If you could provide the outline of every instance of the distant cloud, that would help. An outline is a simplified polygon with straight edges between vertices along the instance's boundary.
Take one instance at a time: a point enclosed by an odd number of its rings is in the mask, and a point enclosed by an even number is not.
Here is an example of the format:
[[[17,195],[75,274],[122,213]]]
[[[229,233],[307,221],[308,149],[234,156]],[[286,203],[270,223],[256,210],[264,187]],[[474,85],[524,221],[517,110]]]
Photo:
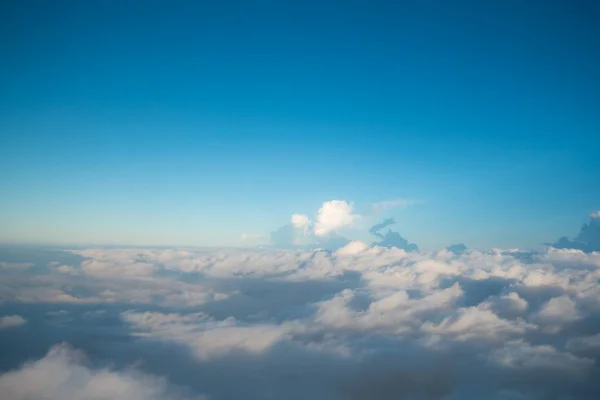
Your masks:
[[[369,230],[369,232],[381,240],[378,242],[373,242],[373,246],[389,247],[387,248],[394,247],[408,251],[418,251],[418,245],[409,242],[398,233],[391,230],[389,230],[384,234],[380,233],[380,230],[395,223],[395,221],[393,218],[389,218],[373,226]]]
[[[397,232],[389,230],[384,235],[383,239],[379,242],[375,242],[374,245],[385,247],[395,247],[409,252],[414,251],[419,251],[418,245],[411,243]]]
[[[582,226],[578,235],[572,240],[565,236],[558,239],[560,240],[553,243],[548,243],[546,244],[559,249],[576,249],[588,252],[600,251],[600,219],[599,212],[594,212],[590,214],[590,222]]]
[[[465,251],[469,250],[468,249],[466,245],[462,243],[457,243],[459,244],[454,244],[447,247],[446,250],[447,250],[457,255],[462,255]]]
[[[314,223],[306,214],[292,214],[290,223],[271,233],[271,240],[276,247],[285,248],[294,248],[315,246],[334,250],[346,245],[350,241],[339,235],[338,231],[351,226],[357,221],[370,213],[362,214],[355,212],[353,203],[343,200],[332,200],[324,202],[315,215]],[[372,205],[373,212],[378,213],[396,207],[403,207],[418,202],[413,200],[399,199],[379,202]],[[384,235],[377,232],[385,226],[375,226],[369,231],[383,240]],[[388,236],[383,246],[392,243],[401,243],[395,235]],[[387,225],[394,223],[392,218],[385,221]],[[409,246],[405,242],[403,246]]]
[[[352,203],[340,200],[331,200],[333,201],[324,202],[316,215],[316,222],[313,223],[307,215],[303,214],[293,214],[289,224],[283,226],[271,233],[271,240],[275,247],[282,248],[322,248],[334,250],[345,245],[349,240],[339,235],[336,231],[351,225],[361,216],[354,213]]]
[[[394,200],[387,200],[375,203],[371,206],[374,213],[377,213],[399,207],[407,207],[407,206],[420,203],[420,201],[409,199],[398,199]]]
[[[351,241],[338,234],[338,230],[349,227],[363,216],[354,212],[353,203],[342,200],[332,200],[323,203],[316,215],[314,225],[306,214],[292,214],[291,223],[282,227],[271,233],[271,241],[277,248],[306,248],[315,247],[335,250],[345,246]],[[371,227],[368,231],[381,240],[373,244],[384,247],[395,247],[409,251],[418,251],[418,246],[409,242],[398,233],[391,230],[385,233],[379,232],[384,228],[395,223],[394,218],[389,218]],[[411,200],[391,200],[373,204],[374,209],[381,211],[395,207],[404,206],[415,203]]]
[[[12,315],[8,316],[0,317],[0,329],[2,329],[16,327],[23,325],[28,321],[18,315]]]

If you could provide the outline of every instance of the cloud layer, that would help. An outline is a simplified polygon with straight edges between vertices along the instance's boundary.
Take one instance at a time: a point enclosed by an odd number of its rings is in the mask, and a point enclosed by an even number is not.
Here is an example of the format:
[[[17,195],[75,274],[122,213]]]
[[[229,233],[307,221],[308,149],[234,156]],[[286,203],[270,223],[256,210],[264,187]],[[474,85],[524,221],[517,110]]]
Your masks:
[[[537,253],[518,249],[481,251],[457,245],[435,252],[421,252],[402,243],[388,245],[382,231],[395,221],[386,220],[370,229],[377,242],[348,241],[336,250],[307,248],[255,250],[227,249],[150,249],[104,248],[71,250],[63,263],[50,259],[27,268],[0,269],[1,353],[8,355],[1,361],[0,393],[9,393],[16,399],[192,398],[305,399],[527,399],[598,399],[600,392],[600,252],[550,247]],[[314,225],[307,216],[295,216],[288,226],[300,241]],[[86,359],[67,345],[54,346],[57,341],[71,341],[88,355]]]

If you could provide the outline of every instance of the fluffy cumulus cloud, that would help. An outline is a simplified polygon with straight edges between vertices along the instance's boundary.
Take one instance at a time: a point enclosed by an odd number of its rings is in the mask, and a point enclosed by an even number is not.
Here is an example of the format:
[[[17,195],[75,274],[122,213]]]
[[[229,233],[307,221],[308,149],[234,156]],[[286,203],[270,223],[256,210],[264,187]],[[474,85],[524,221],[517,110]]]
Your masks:
[[[349,240],[339,234],[338,231],[350,226],[362,216],[353,211],[353,204],[342,200],[331,200],[333,201],[324,202],[316,214],[314,223],[306,214],[292,214],[290,222],[271,233],[271,241],[274,246],[278,248],[302,248],[309,249],[322,248],[335,250],[347,244]]]
[[[176,341],[190,347],[200,360],[206,360],[236,351],[247,352],[251,354],[262,353],[285,335],[287,329],[283,326],[268,324],[241,324],[233,318],[228,318],[222,321],[217,321],[205,315],[199,314],[190,314],[186,315],[146,312],[142,313],[124,312],[121,317],[133,326],[136,335],[144,337],[154,337],[169,341]]]
[[[590,400],[600,398],[600,253],[581,249],[551,247],[535,253],[515,249],[482,251],[459,245],[426,253],[402,243],[388,246],[383,231],[395,221],[388,219],[370,229],[376,242],[348,241],[335,250],[298,246],[292,249],[80,249],[67,252],[79,258],[71,262],[45,262],[43,268],[0,270],[0,310],[4,316],[17,316],[29,322],[24,327],[0,330],[0,373],[0,393],[10,393],[9,398],[24,399],[184,398],[201,395],[213,399],[399,399],[550,399]],[[325,219],[296,217],[288,225],[297,241],[319,223],[326,220],[330,227],[351,224],[353,210],[348,203]],[[68,340],[87,353],[87,362],[67,346],[51,347],[59,340]]]
[[[303,214],[293,214],[291,218],[291,222],[293,226],[299,228],[308,226],[310,222],[309,217]]]
[[[317,214],[317,218],[314,229],[315,236],[324,236],[342,228],[346,227],[354,223],[360,216],[353,212],[353,204],[342,200],[334,200],[323,203]]]
[[[370,215],[377,214],[398,207],[404,207],[417,202],[410,200],[398,199],[379,202],[372,205],[372,212],[360,214],[354,210],[354,203],[343,200],[332,200],[323,203],[314,216],[314,222],[307,214],[292,214],[290,223],[283,226],[271,233],[271,243],[278,248],[302,248],[309,249],[322,248],[330,250],[336,250],[348,244],[350,240],[340,234],[341,231],[354,226],[356,222]],[[410,243],[398,233],[390,230],[385,234],[378,232],[385,227],[396,222],[390,217],[383,222],[372,227],[369,232],[381,239],[380,246],[404,248],[410,251],[419,249],[415,244]]]

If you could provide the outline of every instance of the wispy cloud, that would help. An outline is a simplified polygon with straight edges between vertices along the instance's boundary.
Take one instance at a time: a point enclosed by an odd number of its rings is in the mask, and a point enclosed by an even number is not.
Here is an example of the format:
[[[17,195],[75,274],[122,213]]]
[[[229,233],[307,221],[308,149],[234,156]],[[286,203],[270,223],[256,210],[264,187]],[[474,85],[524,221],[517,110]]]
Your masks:
[[[385,236],[379,232],[381,230],[388,226],[395,224],[395,220],[392,218],[388,218],[383,221],[373,226],[369,229],[369,233],[377,237],[382,238]]]
[[[374,213],[378,213],[386,211],[395,208],[399,208],[422,203],[422,201],[411,199],[397,199],[395,200],[387,200],[379,202],[372,204],[372,210]]]
[[[244,241],[257,241],[266,240],[267,238],[267,236],[263,234],[256,234],[248,233],[244,233],[241,235],[241,239]]]

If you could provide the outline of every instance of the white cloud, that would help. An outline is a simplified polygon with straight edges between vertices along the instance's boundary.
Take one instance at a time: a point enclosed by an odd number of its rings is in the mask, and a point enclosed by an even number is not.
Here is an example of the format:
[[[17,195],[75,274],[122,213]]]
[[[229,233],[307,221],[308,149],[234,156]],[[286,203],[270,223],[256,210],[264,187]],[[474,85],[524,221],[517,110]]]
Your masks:
[[[361,253],[369,249],[371,247],[366,243],[358,241],[350,241],[345,247],[341,248],[336,251],[336,255],[355,255],[359,253]]]
[[[588,269],[596,269],[600,268],[600,252],[591,252],[587,253],[577,249],[563,249],[549,248],[546,252],[538,256],[538,261],[546,263],[550,263],[559,268],[564,269],[579,269],[583,268]]]
[[[282,326],[266,324],[258,324],[247,326],[241,326],[233,317],[222,321],[216,321],[202,314],[181,315],[177,314],[165,314],[154,312],[137,313],[133,312],[122,313],[122,318],[140,332],[136,335],[150,337],[157,337],[165,340],[180,342],[192,348],[199,360],[208,360],[214,357],[218,357],[233,351],[242,351],[250,353],[260,353],[265,351],[271,346],[283,338],[286,333],[286,327]]]
[[[341,228],[346,227],[354,223],[361,216],[353,213],[353,204],[342,200],[333,200],[324,203],[318,211],[314,230],[315,236],[324,236]]]
[[[577,320],[581,318],[581,316],[577,309],[576,304],[569,296],[565,295],[559,297],[555,297],[549,300],[541,309],[539,313],[539,318],[543,321],[552,322],[550,323],[566,324]]]
[[[590,214],[590,218],[595,219],[596,219],[600,218],[600,209],[599,211],[593,212]]]
[[[457,284],[449,288],[434,292],[420,299],[411,299],[408,293],[403,290],[392,291],[372,292],[371,295],[378,298],[370,303],[367,309],[360,311],[354,310],[351,306],[352,301],[356,299],[360,293],[354,290],[346,289],[333,298],[320,303],[316,319],[318,323],[337,329],[347,329],[363,331],[379,331],[389,333],[394,332],[399,333],[418,332],[419,328],[424,322],[424,317],[442,316],[448,313],[452,308],[456,300],[464,294]]]
[[[422,327],[424,331],[435,334],[442,335],[446,335],[462,341],[476,340],[505,340],[507,336],[521,334],[534,326],[526,324],[523,320],[508,321],[501,318],[491,311],[481,307],[471,307],[458,309],[455,316],[445,318],[440,324],[436,325],[430,322],[426,322]]]
[[[339,230],[350,227],[357,221],[365,216],[398,207],[402,207],[418,202],[413,200],[399,199],[379,202],[372,205],[373,210],[362,214],[355,212],[353,203],[343,200],[333,200],[324,202],[317,212],[313,223],[307,214],[292,214],[290,223],[279,228],[271,233],[270,237],[273,244],[279,248],[320,248],[334,251],[346,245],[350,241],[340,234]],[[382,239],[382,245],[389,247],[402,247],[408,249],[419,250],[416,245],[408,242],[398,234],[389,233],[385,235],[369,231]],[[395,222],[389,218],[384,225],[379,224],[372,228],[381,228]]]
[[[139,250],[109,249],[89,249],[80,252],[87,256],[80,266],[69,266],[65,274],[62,268],[49,267],[47,273],[36,275],[20,275],[8,274],[0,277],[0,300],[17,301],[22,303],[95,304],[107,303],[112,304],[124,303],[131,304],[160,304],[167,307],[178,306],[197,306],[207,302],[227,298],[226,294],[217,292],[209,283],[188,283],[180,281],[177,275],[171,277],[167,276],[175,264],[184,271],[200,271],[215,261],[215,257],[201,258],[205,253],[199,253],[197,262],[190,258],[188,253],[174,253],[179,257],[176,261],[173,250],[153,250],[142,256]]]
[[[10,316],[6,316],[0,317],[0,329],[16,327],[23,325],[28,321],[18,315],[8,315]]]
[[[310,222],[309,217],[303,214],[293,214],[291,218],[291,222],[293,226],[299,228],[308,226]]]
[[[145,374],[132,370],[118,372],[105,369],[94,370],[84,364],[85,359],[83,354],[63,344],[53,347],[43,359],[23,365],[19,370],[8,372],[0,376],[0,391],[2,398],[14,400],[52,399],[71,400],[178,400],[185,398],[177,391],[169,387],[165,379]]]

